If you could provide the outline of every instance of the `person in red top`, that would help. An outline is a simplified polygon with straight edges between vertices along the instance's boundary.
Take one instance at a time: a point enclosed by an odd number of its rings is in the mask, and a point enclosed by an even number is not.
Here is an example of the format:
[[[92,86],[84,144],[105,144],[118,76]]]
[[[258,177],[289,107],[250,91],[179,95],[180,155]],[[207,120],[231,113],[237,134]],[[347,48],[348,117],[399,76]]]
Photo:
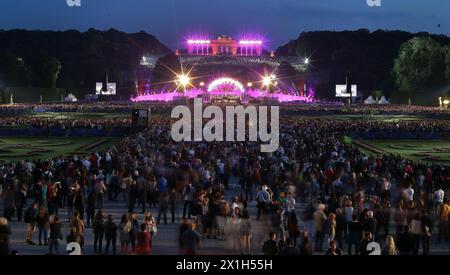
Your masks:
[[[407,164],[404,168],[404,172],[408,174],[412,174],[411,175],[413,174],[413,169],[411,165],[409,164]]]
[[[147,230],[147,225],[145,224],[141,224],[141,231],[138,233],[137,238],[136,253],[139,255],[150,255],[150,242],[151,236],[149,232]]]

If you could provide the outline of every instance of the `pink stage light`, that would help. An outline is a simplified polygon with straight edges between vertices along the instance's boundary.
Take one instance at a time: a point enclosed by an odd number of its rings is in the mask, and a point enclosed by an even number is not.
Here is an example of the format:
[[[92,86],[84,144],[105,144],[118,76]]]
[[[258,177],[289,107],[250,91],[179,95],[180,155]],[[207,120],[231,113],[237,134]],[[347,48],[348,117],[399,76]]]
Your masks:
[[[214,91],[216,89],[222,85],[223,85],[227,84],[232,85],[237,88],[240,92],[244,92],[245,89],[241,83],[235,80],[230,78],[224,77],[225,78],[220,78],[213,81],[208,87],[208,92]]]

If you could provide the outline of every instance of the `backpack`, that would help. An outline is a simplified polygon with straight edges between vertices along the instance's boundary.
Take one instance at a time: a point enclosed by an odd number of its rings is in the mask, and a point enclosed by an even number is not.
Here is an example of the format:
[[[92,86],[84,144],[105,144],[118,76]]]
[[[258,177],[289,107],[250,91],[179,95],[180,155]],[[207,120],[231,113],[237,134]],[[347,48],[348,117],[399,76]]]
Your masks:
[[[100,220],[95,220],[93,226],[94,232],[98,233],[106,231],[105,230],[105,226],[104,222],[103,222]]]

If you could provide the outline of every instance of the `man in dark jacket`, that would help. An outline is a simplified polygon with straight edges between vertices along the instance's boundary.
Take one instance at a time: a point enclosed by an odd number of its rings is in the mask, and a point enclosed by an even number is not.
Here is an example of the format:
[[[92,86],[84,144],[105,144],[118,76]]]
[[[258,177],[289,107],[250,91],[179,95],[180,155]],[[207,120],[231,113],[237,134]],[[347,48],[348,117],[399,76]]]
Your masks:
[[[50,225],[50,230],[49,241],[48,246],[49,244],[49,254],[52,255],[54,249],[56,253],[56,255],[59,255],[59,240],[63,240],[62,229],[62,224],[60,221],[58,216],[54,216],[53,221]]]
[[[270,235],[270,239],[263,243],[263,251],[264,255],[277,255],[279,254],[279,250],[278,245],[276,241],[277,236],[276,236],[275,232],[270,232],[269,237]]]
[[[23,207],[26,206],[26,191],[23,189],[19,190],[21,191],[16,191],[15,194],[15,199],[16,213],[17,219],[18,221],[22,221],[23,211]]]
[[[413,255],[413,251],[415,250],[415,245],[414,241],[412,237],[409,233],[407,227],[402,233],[398,235],[397,244],[397,248],[399,251],[401,256],[402,255]]]
[[[286,245],[282,250],[280,253],[280,255],[299,255],[299,251],[298,250],[294,245],[293,247],[293,241],[289,238],[287,238],[285,243]]]
[[[373,236],[371,232],[369,231],[364,233],[364,237],[360,244],[359,251],[361,256],[362,255],[368,255],[373,251],[368,251],[368,249],[367,248],[369,243],[373,242]]]
[[[106,245],[105,249],[105,253],[108,254],[109,247],[112,242],[112,251],[114,256],[116,253],[116,239],[118,227],[114,222],[113,220],[113,216],[112,215],[108,215],[108,220],[106,226],[105,235]]]
[[[29,245],[34,245],[36,244],[32,241],[32,237],[34,230],[35,232],[36,220],[38,212],[38,206],[37,202],[34,202],[25,212],[24,221],[27,225],[27,236],[26,243],[31,244]]]

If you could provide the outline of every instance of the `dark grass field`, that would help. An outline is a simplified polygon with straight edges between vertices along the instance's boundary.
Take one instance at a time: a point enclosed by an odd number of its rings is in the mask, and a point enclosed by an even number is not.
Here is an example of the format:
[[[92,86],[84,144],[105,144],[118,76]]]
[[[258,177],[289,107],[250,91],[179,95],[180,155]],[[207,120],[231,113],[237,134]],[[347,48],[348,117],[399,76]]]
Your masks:
[[[33,160],[40,159],[46,159],[64,155],[73,155],[71,154],[83,155],[91,153],[95,151],[103,150],[118,143],[119,139],[115,138],[66,137],[61,138],[59,137],[0,137],[0,161],[15,161],[27,159]]]
[[[431,141],[427,140],[421,141],[413,141],[383,140],[362,140],[358,141],[353,141],[364,150],[373,154],[379,154],[382,152],[389,154],[399,154],[406,159],[419,161],[430,164],[435,163],[450,165],[450,141]]]

